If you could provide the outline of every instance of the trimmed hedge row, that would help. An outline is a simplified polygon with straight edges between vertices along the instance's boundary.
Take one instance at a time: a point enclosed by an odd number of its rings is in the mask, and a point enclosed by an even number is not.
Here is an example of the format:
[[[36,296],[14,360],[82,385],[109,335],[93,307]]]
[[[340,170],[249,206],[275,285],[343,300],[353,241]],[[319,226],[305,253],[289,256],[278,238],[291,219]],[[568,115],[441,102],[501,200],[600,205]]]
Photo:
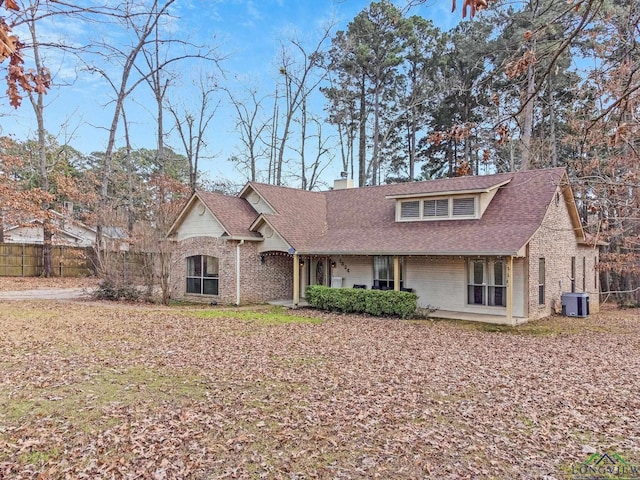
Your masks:
[[[305,297],[310,306],[324,310],[348,313],[365,313],[376,316],[398,316],[402,318],[409,318],[415,314],[417,307],[417,295],[413,293],[388,290],[373,290],[346,288],[332,288],[325,286],[313,285],[306,288]]]

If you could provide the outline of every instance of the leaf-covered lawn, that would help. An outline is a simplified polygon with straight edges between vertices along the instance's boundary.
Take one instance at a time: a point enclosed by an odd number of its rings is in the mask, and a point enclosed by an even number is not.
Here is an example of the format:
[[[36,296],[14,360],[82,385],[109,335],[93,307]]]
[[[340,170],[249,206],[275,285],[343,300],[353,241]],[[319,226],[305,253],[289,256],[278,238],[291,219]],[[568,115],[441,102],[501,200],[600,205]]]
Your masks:
[[[97,277],[53,277],[49,278],[39,277],[0,277],[0,292],[7,291],[14,291],[33,290],[59,288],[83,288],[92,289],[96,287],[100,281]]]
[[[555,318],[512,329],[445,321],[403,321],[323,314],[315,311],[230,311],[183,307],[167,308],[85,303],[3,302],[0,311],[0,478],[204,478],[542,478],[564,478],[592,453],[617,453],[629,464],[640,464],[640,319],[637,311],[610,311],[584,319]]]

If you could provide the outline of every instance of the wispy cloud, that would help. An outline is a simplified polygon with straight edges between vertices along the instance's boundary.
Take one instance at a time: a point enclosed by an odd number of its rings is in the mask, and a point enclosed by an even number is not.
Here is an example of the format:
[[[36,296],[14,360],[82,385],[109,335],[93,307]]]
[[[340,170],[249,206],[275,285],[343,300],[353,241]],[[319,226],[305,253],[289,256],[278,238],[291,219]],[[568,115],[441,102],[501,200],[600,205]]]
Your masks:
[[[261,12],[256,5],[253,0],[248,0],[245,5],[247,15],[249,24],[254,25],[262,20],[263,16]]]

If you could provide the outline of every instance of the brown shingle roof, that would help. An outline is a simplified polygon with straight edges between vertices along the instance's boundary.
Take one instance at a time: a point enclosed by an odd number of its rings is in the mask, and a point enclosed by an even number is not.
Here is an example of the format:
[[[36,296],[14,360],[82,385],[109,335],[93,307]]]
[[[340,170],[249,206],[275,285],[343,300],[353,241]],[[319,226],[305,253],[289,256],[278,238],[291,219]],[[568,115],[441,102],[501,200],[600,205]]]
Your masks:
[[[538,228],[565,171],[559,168],[485,176],[477,176],[341,190],[325,192],[327,199],[329,224],[327,234],[314,240],[310,253],[358,253],[450,254],[502,254],[515,253],[523,247]],[[508,180],[512,180],[499,189],[481,219],[475,220],[458,220],[424,221],[395,223],[395,200],[385,197],[410,193],[418,194],[486,188]]]
[[[209,192],[198,192],[198,195],[216,217],[230,236],[252,238],[260,238],[260,233],[249,231],[249,227],[257,217],[257,213],[249,204],[246,200],[242,198]]]
[[[264,216],[283,238],[287,242],[297,250],[307,250],[312,247],[314,239],[318,236],[325,235],[327,231],[327,209],[326,198],[323,192],[315,192],[254,182],[250,182],[250,186],[256,191],[276,210],[276,214],[264,214]]]
[[[261,195],[277,212],[263,215],[286,241],[300,253],[311,254],[395,254],[453,255],[514,254],[524,247],[540,225],[556,191],[565,176],[565,170],[560,168],[482,176],[476,176],[318,192],[314,192],[253,182],[247,184]],[[508,182],[499,188],[481,219],[402,222],[395,222],[395,199],[389,197],[414,194],[419,195],[490,188]],[[244,198],[199,193],[231,235],[259,235],[247,229],[257,217],[257,213]]]

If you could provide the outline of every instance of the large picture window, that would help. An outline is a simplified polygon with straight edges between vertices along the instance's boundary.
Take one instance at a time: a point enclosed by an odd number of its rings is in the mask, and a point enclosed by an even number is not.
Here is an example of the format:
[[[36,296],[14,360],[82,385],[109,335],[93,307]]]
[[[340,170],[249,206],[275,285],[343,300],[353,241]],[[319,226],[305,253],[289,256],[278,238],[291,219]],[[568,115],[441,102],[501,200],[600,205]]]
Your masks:
[[[187,280],[186,293],[205,295],[218,295],[218,259],[212,256],[196,255],[187,258]]]
[[[506,307],[506,265],[504,261],[498,259],[494,260],[477,259],[469,262],[468,271],[468,304]]]
[[[393,256],[374,256],[374,281],[373,288],[375,289],[394,290],[394,265]],[[402,258],[399,264],[400,264],[400,289],[403,285],[403,277]]]

